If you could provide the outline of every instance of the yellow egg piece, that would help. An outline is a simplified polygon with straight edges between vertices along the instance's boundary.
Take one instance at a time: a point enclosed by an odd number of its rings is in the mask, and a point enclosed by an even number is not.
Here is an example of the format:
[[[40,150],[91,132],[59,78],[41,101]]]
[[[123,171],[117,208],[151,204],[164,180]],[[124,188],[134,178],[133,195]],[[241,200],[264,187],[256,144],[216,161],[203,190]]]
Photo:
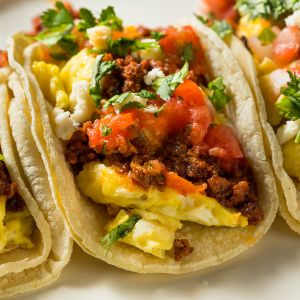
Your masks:
[[[146,190],[136,184],[126,175],[119,174],[112,169],[98,162],[92,162],[85,165],[83,170],[79,174],[76,179],[80,191],[86,196],[98,203],[109,204],[114,204],[118,206],[125,207],[136,208],[140,210],[145,210],[171,217],[181,221],[189,221],[208,226],[216,226],[243,227],[248,225],[247,218],[240,213],[224,207],[215,199],[211,198],[199,193],[184,196],[180,194],[175,190],[170,188],[165,188],[163,192],[155,188],[151,188]]]
[[[87,49],[84,49],[70,59],[61,70],[61,77],[67,90],[68,94],[70,94],[72,90],[72,86],[74,82],[77,82],[83,80],[90,82],[92,77],[92,73],[95,61],[95,59],[94,55],[90,54],[89,54]]]
[[[32,66],[32,71],[36,78],[43,93],[43,94],[47,101],[51,103],[52,105],[63,109],[69,107],[69,98],[66,92],[62,81],[60,75],[60,71],[59,67],[53,64],[48,64],[42,61],[35,61]]]
[[[300,159],[299,161],[300,153],[300,143],[296,144],[293,139],[283,145],[282,149],[283,157],[284,168],[289,175],[296,178],[300,181]]]
[[[258,18],[251,20],[246,16],[245,16],[240,19],[237,30],[236,32],[238,37],[245,37],[247,38],[256,37],[266,28],[270,27],[272,25],[269,21],[262,18]]]

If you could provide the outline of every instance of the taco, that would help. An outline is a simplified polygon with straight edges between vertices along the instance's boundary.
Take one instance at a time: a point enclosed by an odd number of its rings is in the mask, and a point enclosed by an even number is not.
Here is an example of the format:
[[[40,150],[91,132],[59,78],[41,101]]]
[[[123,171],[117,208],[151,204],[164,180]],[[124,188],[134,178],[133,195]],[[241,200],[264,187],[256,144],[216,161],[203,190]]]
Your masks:
[[[103,10],[98,19],[85,7],[76,12],[57,1],[56,8],[46,11],[42,16],[42,31],[37,30],[33,36],[14,34],[9,43],[9,63],[21,79],[32,117],[32,132],[47,171],[57,205],[63,213],[73,238],[86,252],[120,268],[141,273],[185,273],[218,264],[246,250],[263,236],[273,221],[277,210],[277,197],[274,177],[265,155],[262,136],[251,90],[238,64],[222,41],[208,28],[198,23],[152,30],[145,27],[124,27],[111,6]]]
[[[0,67],[0,117],[1,121],[0,128],[1,153],[0,158],[0,193],[1,207],[0,238],[1,242],[0,257],[0,298],[33,290],[46,285],[57,279],[63,268],[69,260],[72,248],[72,242],[63,221],[61,214],[52,201],[51,192],[48,181],[42,178],[47,178],[46,172],[42,165],[36,167],[37,162],[32,160],[29,154],[36,151],[34,146],[29,148],[27,143],[32,140],[28,116],[22,108],[22,104],[25,100],[23,92],[18,78],[4,62],[6,58],[5,52],[1,52],[2,63]],[[27,157],[19,157],[14,137],[18,139],[17,145],[22,140],[21,146],[27,149]],[[25,165],[32,165],[28,173],[21,167]],[[19,130],[14,124],[23,123]]]
[[[300,133],[299,95],[300,85],[300,56],[299,52],[300,42],[300,30],[299,25],[300,7],[298,1],[279,1],[275,3],[271,2],[265,6],[257,6],[254,1],[237,1],[236,6],[234,1],[229,2],[221,9],[213,10],[211,1],[207,0],[208,6],[217,18],[224,18],[223,22],[231,23],[239,40],[235,37],[229,37],[225,38],[233,53],[243,69],[254,94],[262,127],[266,137],[265,142],[268,155],[272,160],[277,179],[280,197],[279,202],[279,209],[281,214],[293,230],[300,233],[299,192],[299,182],[300,174],[298,160]],[[210,21],[212,25],[215,21]]]

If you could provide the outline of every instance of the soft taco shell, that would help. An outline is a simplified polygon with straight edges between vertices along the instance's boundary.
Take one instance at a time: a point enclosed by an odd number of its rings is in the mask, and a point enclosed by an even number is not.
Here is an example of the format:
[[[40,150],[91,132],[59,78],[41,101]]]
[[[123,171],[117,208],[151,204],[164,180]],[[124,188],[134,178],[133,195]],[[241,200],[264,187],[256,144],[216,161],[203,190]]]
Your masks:
[[[105,235],[104,226],[108,222],[108,217],[104,208],[81,196],[75,184],[74,178],[64,157],[62,145],[55,135],[51,125],[51,117],[48,113],[46,102],[35,78],[31,72],[31,61],[42,59],[39,44],[34,44],[23,36],[18,34],[13,36],[9,43],[9,60],[12,67],[21,78],[32,117],[32,132],[47,170],[52,189],[56,196],[55,200],[63,213],[75,241],[88,253],[111,264],[127,270],[143,273],[183,273],[197,270],[218,264],[241,253],[257,242],[266,232],[273,221],[277,211],[277,197],[274,178],[264,150],[263,141],[255,105],[251,91],[241,69],[224,43],[208,28],[200,24],[192,24],[199,35],[205,47],[206,57],[213,76],[222,76],[232,98],[228,113],[235,126],[235,129],[245,154],[253,170],[258,188],[260,203],[264,211],[264,219],[257,227],[251,226],[243,228],[208,227],[186,222],[182,230],[178,232],[177,238],[187,238],[196,250],[189,256],[180,262],[175,262],[172,253],[168,253],[165,259],[156,258],[128,245],[121,243],[117,243],[107,252],[100,244],[100,239]]]
[[[297,181],[292,179],[285,171],[283,165],[283,160],[282,151],[272,126],[268,123],[264,99],[261,92],[255,64],[251,54],[245,47],[243,43],[237,37],[233,37],[227,42],[234,56],[238,61],[242,68],[248,81],[254,95],[261,125],[263,131],[265,148],[269,160],[272,160],[273,166],[275,171],[279,197],[279,210],[282,216],[291,228],[298,233],[300,233],[300,198],[298,194],[300,191],[300,187],[297,183]]]
[[[22,104],[25,100],[25,96],[21,87],[20,82],[16,74],[12,74],[9,79],[9,84],[14,96],[13,100],[9,95],[8,89],[5,84],[0,85],[0,97],[1,101],[0,110],[0,117],[1,121],[0,128],[1,145],[7,167],[13,180],[17,182],[18,186],[18,190],[35,220],[36,226],[39,230],[34,240],[35,247],[26,251],[22,256],[21,250],[8,252],[7,255],[15,256],[15,262],[2,263],[2,256],[1,254],[0,277],[0,298],[5,297],[24,292],[31,291],[51,283],[58,278],[63,268],[69,261],[72,250],[72,242],[63,221],[60,211],[56,208],[52,199],[51,192],[42,162],[34,161],[29,154],[37,151],[36,146],[32,143],[33,139],[31,134],[29,122],[30,114],[24,110]],[[17,148],[21,145],[23,150],[20,156]],[[26,169],[22,168],[25,165],[29,167]],[[21,122],[22,126],[17,125]]]

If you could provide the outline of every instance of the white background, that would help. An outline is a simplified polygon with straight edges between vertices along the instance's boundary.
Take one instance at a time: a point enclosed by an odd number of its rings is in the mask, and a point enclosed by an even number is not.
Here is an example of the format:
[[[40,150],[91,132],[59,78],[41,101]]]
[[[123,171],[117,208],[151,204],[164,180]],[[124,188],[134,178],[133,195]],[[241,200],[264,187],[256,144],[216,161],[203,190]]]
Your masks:
[[[221,266],[201,272],[178,276],[170,275],[140,275],[119,270],[85,254],[76,246],[70,263],[64,271],[60,279],[54,284],[33,294],[18,297],[14,299],[32,300],[77,299],[91,300],[148,299],[169,299],[234,300],[262,299],[271,300],[287,299],[291,300],[300,298],[300,237],[291,231],[279,217],[268,234],[260,243],[243,255]],[[189,17],[196,9],[198,1],[186,0],[122,0],[116,1],[97,0],[93,1],[84,0],[80,1],[70,1],[78,7],[85,6],[98,11],[110,4],[115,6],[117,13],[124,19],[126,24],[144,24],[150,26],[166,25],[184,17]],[[46,8],[49,3],[45,0],[0,0],[0,47],[4,49],[6,37],[13,32],[20,30],[31,30],[30,22],[31,18]]]

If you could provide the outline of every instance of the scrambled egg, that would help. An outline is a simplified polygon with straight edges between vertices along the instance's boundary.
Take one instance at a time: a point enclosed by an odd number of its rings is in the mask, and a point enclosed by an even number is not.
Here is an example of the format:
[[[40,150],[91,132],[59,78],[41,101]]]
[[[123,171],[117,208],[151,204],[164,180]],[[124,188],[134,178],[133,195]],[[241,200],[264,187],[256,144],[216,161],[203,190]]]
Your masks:
[[[145,251],[161,257],[156,253],[150,252],[145,243],[148,238],[142,236],[140,232],[147,232],[143,228],[148,227],[150,236],[149,242],[155,240],[157,243],[155,251],[171,249],[175,236],[174,233],[179,227],[180,221],[189,221],[208,226],[213,226],[244,227],[248,225],[247,218],[241,215],[241,213],[233,211],[222,206],[214,199],[199,193],[183,196],[173,189],[167,187],[163,192],[153,187],[147,190],[143,189],[136,184],[126,175],[119,174],[112,169],[99,162],[92,162],[85,165],[83,170],[79,173],[76,179],[80,191],[86,196],[98,203],[111,204],[126,208],[133,208],[137,210],[142,217],[140,224],[134,233],[121,241],[135,246]],[[121,223],[120,216],[118,216],[109,226],[110,229]],[[149,219],[147,212],[158,216],[155,222]],[[162,242],[158,242],[164,234],[166,245]],[[141,240],[144,244],[142,249]]]
[[[34,226],[34,221],[30,213],[27,209],[19,212],[14,212],[6,211],[5,207],[7,198],[3,195],[0,195],[0,253],[6,252],[18,248],[28,248],[28,249],[33,247],[30,237]]]
[[[173,247],[173,243],[175,238],[175,232],[182,227],[181,222],[173,218],[150,212],[138,210],[134,210],[133,212],[143,217],[136,223],[134,228],[126,237],[122,239],[122,242],[136,247],[146,252],[161,258],[165,258],[165,251],[169,250]],[[120,211],[114,220],[107,224],[106,229],[107,231],[111,231],[114,228],[120,224],[124,223],[130,217],[129,213],[124,210],[120,210]]]
[[[239,37],[243,37],[243,36],[247,38],[256,37],[266,28],[270,27],[272,25],[269,21],[262,18],[257,18],[253,20],[248,20],[250,19],[246,16],[245,16],[240,19],[239,24],[237,30],[237,36]]]
[[[290,141],[283,145],[282,149],[283,157],[284,168],[289,175],[296,178],[300,181],[300,159],[299,161],[300,153],[300,144],[295,144],[294,140],[290,140]]]
[[[60,74],[60,70],[58,66],[52,64],[48,64],[42,61],[38,61],[33,63],[32,68],[33,73],[35,76],[44,95],[49,102],[54,106],[61,108],[67,108],[69,104],[69,98],[66,92],[62,82]]]
[[[95,61],[95,57],[93,55],[89,55],[87,51],[87,49],[84,49],[70,59],[62,69],[61,72],[61,77],[64,83],[64,85],[69,95],[72,91],[72,89],[73,83],[84,80],[90,83],[92,76],[92,72],[94,65]]]

